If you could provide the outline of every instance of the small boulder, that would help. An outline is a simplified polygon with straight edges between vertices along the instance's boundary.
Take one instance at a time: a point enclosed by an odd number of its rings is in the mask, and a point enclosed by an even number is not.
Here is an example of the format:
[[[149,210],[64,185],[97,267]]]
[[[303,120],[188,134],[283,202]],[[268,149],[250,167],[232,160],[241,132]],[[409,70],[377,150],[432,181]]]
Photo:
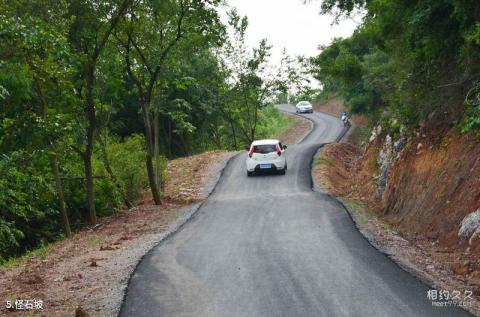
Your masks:
[[[393,145],[394,150],[397,152],[401,151],[405,145],[406,143],[406,139],[403,137],[402,137],[396,141]]]
[[[87,312],[80,306],[78,306],[75,312],[75,317],[87,317],[89,316]]]
[[[462,220],[458,234],[458,236],[461,240],[465,240],[471,237],[473,237],[479,234],[480,232],[480,209],[478,209],[478,210],[469,214]]]

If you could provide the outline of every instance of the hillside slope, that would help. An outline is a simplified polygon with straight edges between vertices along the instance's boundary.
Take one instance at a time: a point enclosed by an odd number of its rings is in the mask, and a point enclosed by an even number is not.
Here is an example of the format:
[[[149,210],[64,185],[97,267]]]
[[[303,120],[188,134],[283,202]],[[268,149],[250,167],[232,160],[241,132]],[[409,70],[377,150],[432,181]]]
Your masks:
[[[449,274],[456,282],[452,284],[472,291],[477,300],[480,293],[480,239],[474,231],[480,224],[477,218],[472,217],[480,207],[480,142],[473,134],[461,135],[453,128],[439,129],[430,125],[426,125],[410,137],[397,142],[378,127],[373,132],[369,142],[363,148],[350,143],[332,144],[325,147],[314,168],[314,176],[319,184],[330,193],[365,206],[370,212],[369,217],[381,222],[380,227],[387,229],[376,238],[383,239],[392,231],[396,233],[418,249],[429,260],[421,262],[430,267],[425,269],[434,279],[441,280]],[[470,214],[469,229],[465,225]],[[416,258],[405,260],[415,262]]]

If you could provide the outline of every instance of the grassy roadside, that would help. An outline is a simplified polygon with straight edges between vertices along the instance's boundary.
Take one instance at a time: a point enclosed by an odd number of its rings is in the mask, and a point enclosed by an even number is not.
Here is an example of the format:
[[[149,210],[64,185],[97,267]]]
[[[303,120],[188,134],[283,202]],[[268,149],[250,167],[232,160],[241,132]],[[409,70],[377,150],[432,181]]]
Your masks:
[[[270,138],[279,138],[290,128],[297,122],[293,117],[286,114],[277,110],[274,106],[269,106],[262,110],[261,115],[261,119],[258,127],[257,134],[257,139]]]
[[[296,115],[292,114],[283,113],[282,115],[286,117],[289,120],[287,125],[285,125],[281,131],[275,135],[275,138],[280,139],[282,143],[287,144],[293,144],[298,142],[313,128],[313,123],[309,120]]]

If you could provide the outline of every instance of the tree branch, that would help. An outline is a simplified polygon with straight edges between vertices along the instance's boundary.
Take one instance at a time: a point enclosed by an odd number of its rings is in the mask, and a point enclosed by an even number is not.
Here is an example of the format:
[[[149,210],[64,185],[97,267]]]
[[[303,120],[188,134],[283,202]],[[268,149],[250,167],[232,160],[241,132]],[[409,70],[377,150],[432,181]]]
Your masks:
[[[115,16],[110,20],[111,22],[109,27],[103,36],[100,42],[96,45],[93,53],[92,60],[95,61],[98,57],[103,48],[107,42],[109,37],[115,28],[119,21],[122,15],[124,14],[128,7],[132,2],[132,0],[124,0],[118,10]]]
[[[138,45],[133,38],[129,32],[129,39],[132,45],[136,51],[139,55],[144,65],[147,69],[150,74],[152,75],[153,72],[149,63],[145,56],[141,50]]]
[[[138,78],[135,75],[132,70],[132,68],[130,58],[130,37],[128,38],[125,50],[126,48],[125,54],[125,58],[128,76],[133,80],[139,91],[139,96],[144,97],[144,93],[142,84]]]
[[[186,10],[183,1],[180,1],[180,5],[181,9],[180,16],[177,22],[177,30],[175,38],[171,41],[170,42],[162,53],[160,57],[160,62],[164,62],[163,61],[167,56],[169,52],[173,47],[181,38],[183,36],[182,27],[186,12]]]

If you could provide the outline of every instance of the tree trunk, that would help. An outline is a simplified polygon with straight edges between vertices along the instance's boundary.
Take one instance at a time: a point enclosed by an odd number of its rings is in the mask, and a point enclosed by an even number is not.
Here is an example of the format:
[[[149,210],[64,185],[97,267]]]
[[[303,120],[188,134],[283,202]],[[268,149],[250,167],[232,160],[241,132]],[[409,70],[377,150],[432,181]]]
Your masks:
[[[172,126],[171,121],[169,118],[167,121],[167,133],[166,131],[167,137],[166,143],[167,145],[167,157],[172,157],[172,142],[173,144],[172,137]]]
[[[155,205],[162,205],[161,198],[158,186],[154,169],[153,158],[151,154],[147,150],[146,160],[146,164],[149,181],[150,187],[151,187],[152,195]]]
[[[56,192],[58,196],[58,201],[64,227],[67,238],[72,238],[72,234],[67,212],[66,205],[63,192],[63,188],[58,166],[58,154],[55,152],[49,155],[51,167],[52,174],[54,178],[55,182]],[[39,82],[35,80],[35,84],[36,90],[41,102],[40,101],[41,106],[40,113],[42,117],[46,122],[47,118],[47,102],[44,95]],[[53,144],[50,146],[53,148]]]
[[[68,238],[72,238],[72,234],[68,217],[63,191],[58,165],[58,157],[56,153],[50,155],[50,160],[52,172],[55,180],[56,191],[58,196],[58,201],[61,213],[63,225],[64,225],[65,232]]]
[[[84,153],[83,158],[84,164],[85,180],[85,184],[87,196],[88,212],[88,220],[89,224],[94,225],[97,223],[96,210],[95,211],[94,190],[93,171],[92,164],[91,155],[85,155]]]
[[[238,144],[237,146],[237,141],[236,132],[233,120],[230,119],[229,122],[231,127],[232,135],[234,144],[234,148],[236,151]]]
[[[160,190],[162,191],[164,190],[163,185],[164,185],[162,175],[160,156],[160,146],[159,141],[160,137],[159,124],[159,113],[157,105],[155,106],[154,113],[154,150],[155,168],[155,172],[157,180],[157,184],[160,186]]]
[[[86,59],[83,65],[85,84],[85,114],[88,123],[86,141],[86,149],[81,155],[84,162],[85,177],[88,205],[88,214],[89,222],[93,225],[97,223],[94,194],[94,187],[92,165],[92,159],[96,130],[96,112],[93,92],[95,81],[95,74],[96,64],[100,55],[113,31],[128,8],[131,4],[132,0],[124,0],[120,5],[117,11],[110,16],[109,25],[102,37],[98,39],[99,29],[96,30],[93,50],[90,51],[87,41],[83,48]]]
[[[97,223],[96,212],[95,208],[94,187],[93,177],[92,160],[93,151],[96,128],[96,115],[93,95],[94,75],[95,65],[94,62],[87,66],[86,81],[86,97],[85,112],[88,123],[86,141],[87,142],[85,152],[82,154],[84,163],[86,192],[87,192],[88,214],[89,223],[93,225]]]
[[[257,105],[255,105],[254,118],[254,120],[252,128],[252,132],[251,139],[254,140],[255,140],[256,130],[258,118],[258,109]]]
[[[148,112],[147,105],[143,102],[141,106],[142,107],[142,111],[144,119],[145,128],[146,148],[146,165],[148,177],[153,199],[156,205],[162,205],[160,192],[159,190],[153,162],[153,145],[152,130],[150,118],[150,114]]]

